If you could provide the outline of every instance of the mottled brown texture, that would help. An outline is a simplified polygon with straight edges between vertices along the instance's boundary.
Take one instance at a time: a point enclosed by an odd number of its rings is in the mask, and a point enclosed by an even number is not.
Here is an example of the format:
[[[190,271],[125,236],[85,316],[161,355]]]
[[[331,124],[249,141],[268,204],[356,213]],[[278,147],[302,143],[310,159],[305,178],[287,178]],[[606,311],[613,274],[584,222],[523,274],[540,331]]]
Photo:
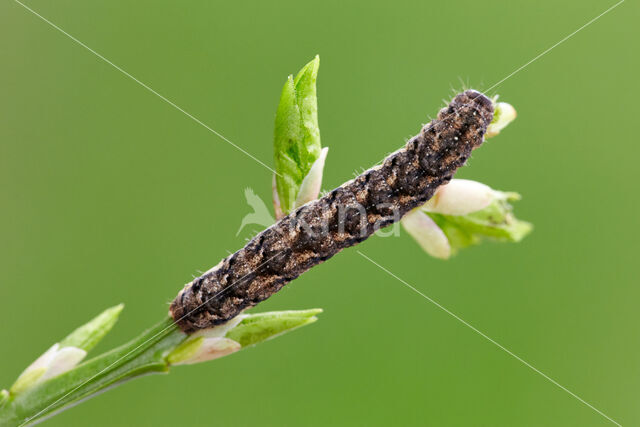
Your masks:
[[[414,137],[410,139],[404,148],[389,155],[382,164],[367,171],[321,198],[299,208],[253,238],[244,248],[224,259],[216,266],[184,287],[170,306],[170,314],[184,332],[192,332],[222,323],[269,297],[310,268],[328,259],[342,250],[364,240],[377,230],[399,220],[404,214],[428,201],[439,186],[448,182],[458,168],[465,164],[473,149],[481,144],[487,128],[493,117],[492,101],[479,92],[468,90],[460,94]]]

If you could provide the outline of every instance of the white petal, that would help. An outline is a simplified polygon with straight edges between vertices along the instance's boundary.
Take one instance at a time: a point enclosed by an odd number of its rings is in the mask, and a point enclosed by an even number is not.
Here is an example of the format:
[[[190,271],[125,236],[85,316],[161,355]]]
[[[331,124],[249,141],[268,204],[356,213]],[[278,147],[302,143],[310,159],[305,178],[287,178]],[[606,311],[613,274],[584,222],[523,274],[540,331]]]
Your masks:
[[[184,364],[194,364],[219,358],[240,350],[243,347],[237,342],[228,338],[218,337],[213,338],[204,338],[201,345],[194,355],[193,355],[186,360],[176,363],[177,365]]]
[[[24,371],[25,373],[31,370],[35,369],[44,368],[48,368],[48,367],[58,351],[59,346],[58,342],[51,347],[37,359],[28,367]]]
[[[422,207],[425,211],[457,216],[464,215],[484,209],[493,201],[503,196],[499,193],[488,186],[479,182],[462,179],[453,179],[449,183],[438,188],[434,196]]]
[[[294,206],[296,208],[316,199],[317,199],[321,189],[322,180],[325,161],[328,151],[328,147],[324,147],[321,152],[317,160],[315,161],[310,170],[303,180],[298,193]]]
[[[36,384],[41,381],[42,377],[46,372],[59,348],[59,344],[57,342],[38,358],[22,372],[11,388],[11,393],[18,393]]]
[[[495,104],[495,111],[500,113],[496,122],[489,125],[485,136],[488,138],[492,137],[498,134],[517,117],[517,112],[513,106],[505,102],[499,102]]]
[[[44,375],[40,378],[38,382],[44,381],[50,378],[55,377],[72,369],[82,360],[83,360],[87,353],[86,351],[75,347],[65,347],[57,351]]]
[[[436,258],[447,259],[451,256],[451,248],[448,240],[445,234],[429,216],[417,209],[404,216],[401,222],[405,229],[428,254]]]
[[[84,350],[74,347],[65,347],[60,349],[59,343],[56,343],[35,361],[21,374],[12,387],[12,392],[17,393],[22,391],[46,380],[57,376],[75,367],[87,354]]]

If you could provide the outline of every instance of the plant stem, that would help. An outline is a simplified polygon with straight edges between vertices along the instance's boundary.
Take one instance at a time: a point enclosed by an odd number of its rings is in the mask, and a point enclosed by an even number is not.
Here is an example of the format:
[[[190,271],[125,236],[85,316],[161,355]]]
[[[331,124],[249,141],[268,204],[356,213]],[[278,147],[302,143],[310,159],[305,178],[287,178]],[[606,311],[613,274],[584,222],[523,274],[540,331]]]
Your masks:
[[[0,426],[24,426],[34,424],[42,421],[58,412],[62,411],[111,387],[138,376],[154,373],[163,373],[168,371],[167,354],[188,337],[178,329],[171,318],[167,318],[128,343],[85,362],[74,369],[16,395],[12,394],[0,409]]]

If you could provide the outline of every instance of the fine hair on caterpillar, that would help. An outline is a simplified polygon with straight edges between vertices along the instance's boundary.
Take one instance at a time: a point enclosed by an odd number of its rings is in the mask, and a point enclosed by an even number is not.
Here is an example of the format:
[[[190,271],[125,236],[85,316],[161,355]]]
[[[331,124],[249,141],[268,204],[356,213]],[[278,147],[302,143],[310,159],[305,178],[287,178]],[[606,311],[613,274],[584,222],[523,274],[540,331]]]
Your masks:
[[[398,221],[411,210],[426,203],[433,195],[438,187],[450,181],[458,168],[464,165],[473,150],[482,144],[486,130],[493,117],[493,105],[491,100],[481,93],[473,90],[466,90],[458,95],[429,123],[401,149],[390,154],[382,163],[364,172],[318,199],[303,205],[257,235],[243,248],[227,257],[214,267],[185,286],[170,305],[170,314],[182,330],[189,333],[223,323],[269,297],[310,268],[328,259],[342,250],[366,239],[378,230]]]

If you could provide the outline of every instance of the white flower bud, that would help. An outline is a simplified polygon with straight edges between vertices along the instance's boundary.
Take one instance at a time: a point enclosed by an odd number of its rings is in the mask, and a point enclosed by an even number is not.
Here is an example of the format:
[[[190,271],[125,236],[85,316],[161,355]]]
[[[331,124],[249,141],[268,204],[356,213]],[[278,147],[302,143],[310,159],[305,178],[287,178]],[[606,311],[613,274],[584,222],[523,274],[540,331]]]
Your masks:
[[[426,214],[418,209],[416,209],[404,216],[401,222],[405,229],[428,254],[436,258],[447,259],[451,256],[451,246],[445,234],[431,218]]]
[[[65,347],[58,350],[51,361],[46,371],[39,380],[39,382],[58,376],[72,369],[79,364],[79,362],[83,360],[87,354],[87,351],[74,347]]]
[[[11,393],[18,393],[46,380],[62,374],[74,368],[86,356],[87,352],[79,348],[70,346],[61,348],[59,343],[56,343],[29,366],[23,372],[16,381],[11,388]]]
[[[492,137],[498,134],[517,117],[517,112],[513,106],[505,102],[497,102],[494,106],[494,120],[488,127],[485,137],[488,138]]]
[[[236,352],[242,348],[241,344],[233,340],[221,337],[211,338],[201,338],[203,337],[193,340],[194,346],[197,345],[192,355],[186,359],[179,361],[172,362],[173,365],[192,364],[203,362],[216,359],[230,354]]]
[[[294,209],[316,199],[320,193],[323,175],[323,171],[326,157],[328,152],[328,147],[324,147],[321,151],[320,155],[313,164],[308,173],[305,177],[302,182],[294,205]]]
[[[194,364],[219,358],[228,355],[241,349],[241,344],[231,339],[225,337],[226,333],[238,325],[245,316],[240,315],[223,324],[212,328],[197,331],[170,353],[167,357],[168,362],[172,365],[177,365]]]
[[[492,189],[486,185],[476,181],[461,179],[453,179],[449,183],[438,188],[435,194],[421,209],[429,212],[459,216],[464,215],[481,210],[489,206],[493,201],[506,198],[505,193],[500,192]]]

